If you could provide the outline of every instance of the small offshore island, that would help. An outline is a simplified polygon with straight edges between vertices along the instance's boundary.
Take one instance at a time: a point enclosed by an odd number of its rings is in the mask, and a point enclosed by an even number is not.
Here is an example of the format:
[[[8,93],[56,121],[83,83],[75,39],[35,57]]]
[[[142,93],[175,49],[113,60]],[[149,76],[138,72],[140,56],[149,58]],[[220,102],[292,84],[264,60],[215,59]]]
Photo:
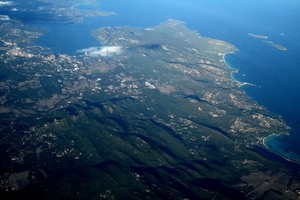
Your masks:
[[[287,50],[287,48],[283,46],[278,44],[274,44],[274,42],[270,41],[265,41],[265,40],[263,41],[272,45],[272,46],[278,49],[283,51]],[[263,39],[267,39],[268,37],[269,36],[260,35],[256,35],[251,33],[247,34],[249,35],[256,38]]]
[[[1,70],[0,83],[1,87],[0,108],[0,157],[0,199],[24,198],[51,199],[67,198],[72,199],[211,199],[298,199],[300,186],[299,179],[285,164],[261,155],[254,148],[264,148],[263,139],[269,135],[283,133],[288,134],[289,128],[280,116],[274,115],[253,100],[239,87],[240,83],[231,78],[232,69],[225,64],[224,55],[238,51],[233,45],[220,40],[200,37],[197,32],[187,29],[183,22],[171,19],[158,25],[144,29],[135,27],[100,27],[92,32],[93,36],[99,40],[103,46],[78,50],[79,56],[72,56],[48,51],[44,52],[42,47],[34,45],[30,40],[42,35],[45,31],[15,22],[1,22],[1,28],[9,31],[0,33],[1,44],[0,55]]]
[[[278,49],[283,51],[287,50],[287,48],[281,45],[277,44],[272,44],[272,46]]]
[[[248,35],[258,38],[262,39],[266,39],[269,37],[267,36],[261,35],[251,34],[253,33],[248,33]]]

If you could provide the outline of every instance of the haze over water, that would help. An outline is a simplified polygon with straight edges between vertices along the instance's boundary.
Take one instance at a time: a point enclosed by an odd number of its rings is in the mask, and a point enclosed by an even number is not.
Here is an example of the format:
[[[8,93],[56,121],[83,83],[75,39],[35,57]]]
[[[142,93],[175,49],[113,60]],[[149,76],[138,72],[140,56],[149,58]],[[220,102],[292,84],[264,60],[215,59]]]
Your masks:
[[[154,26],[170,18],[183,21],[189,29],[197,30],[201,36],[224,40],[236,46],[240,50],[234,54],[228,54],[225,58],[230,67],[238,69],[238,73],[234,74],[234,78],[242,82],[249,82],[256,86],[242,86],[247,94],[274,113],[281,116],[291,128],[290,135],[271,136],[264,141],[268,149],[276,153],[300,162],[300,116],[300,60],[299,56],[300,48],[300,24],[297,19],[300,19],[300,2],[296,0],[282,1],[283,0],[274,1],[270,0],[239,2],[233,0],[223,1],[199,1],[195,0],[179,1],[166,0],[162,2],[157,0],[151,1],[118,0],[114,1],[105,0],[97,7],[105,11],[114,11],[119,14],[105,17],[88,17],[80,24],[63,24],[52,22],[42,23],[51,30],[44,36],[34,41],[39,44],[50,48],[61,53],[76,54],[77,50],[102,45],[90,35],[91,30],[104,26],[132,26],[145,27]],[[271,41],[286,47],[286,51],[279,50],[266,41]],[[263,39],[250,36],[249,33],[267,36],[269,38]],[[80,9],[91,9],[89,5],[76,5]],[[60,38],[64,38],[64,42],[50,40],[50,38]],[[83,34],[86,38],[82,39]]]

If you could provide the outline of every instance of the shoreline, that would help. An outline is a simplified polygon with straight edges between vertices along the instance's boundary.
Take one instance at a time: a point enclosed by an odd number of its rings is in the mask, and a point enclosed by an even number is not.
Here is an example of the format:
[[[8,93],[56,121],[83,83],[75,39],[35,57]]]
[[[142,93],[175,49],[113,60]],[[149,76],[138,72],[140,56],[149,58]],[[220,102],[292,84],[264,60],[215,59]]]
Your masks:
[[[231,69],[232,69],[231,74],[232,75],[230,75],[233,81],[238,83],[240,85],[242,82],[234,78],[233,75],[234,73],[238,73],[239,69],[238,71],[238,68],[234,68],[227,63],[225,57],[227,54],[234,54],[238,51],[240,50],[238,49],[234,50],[236,51],[226,52],[228,53],[223,53],[223,61],[226,66]]]
[[[285,135],[289,135],[285,133],[281,133],[279,134],[271,134],[268,136],[263,138],[263,139],[262,143],[264,148],[268,151],[292,163],[300,164],[300,159],[298,160],[293,159],[289,157],[285,156],[284,155],[277,152],[268,147],[265,142],[267,141],[265,140],[269,138],[267,137],[273,136],[277,137],[283,134]]]
[[[231,72],[231,76],[232,80],[234,80],[237,84],[238,82],[238,87],[240,88],[247,85],[250,86],[258,86],[254,84],[253,83],[245,82],[239,80],[235,78],[234,78],[233,74],[238,73],[239,69],[238,68],[234,68],[227,63],[225,57],[228,54],[233,54],[237,51],[240,51],[237,49],[238,50],[226,53],[223,54],[223,61],[225,64],[227,66],[234,71]]]
[[[269,152],[280,157],[285,160],[292,163],[299,164],[300,164],[300,159],[293,159],[277,152],[274,150],[273,150],[266,145],[266,139],[268,139],[270,137],[275,136],[277,137],[283,134],[288,136],[290,134],[288,133],[280,133],[276,134],[275,133],[268,135],[269,136],[263,138],[262,143],[262,148],[266,149]],[[235,51],[228,52],[223,54],[223,61],[225,65],[229,67],[229,68],[233,70],[231,73],[231,76],[232,80],[238,83],[238,87],[240,88],[243,86],[248,85],[252,86],[256,86],[256,85],[251,83],[239,81],[239,80],[233,77],[234,72],[235,73],[238,73],[238,68],[235,68],[229,65],[226,61],[226,60],[225,56],[228,54],[233,54],[237,51],[239,51],[238,49]]]

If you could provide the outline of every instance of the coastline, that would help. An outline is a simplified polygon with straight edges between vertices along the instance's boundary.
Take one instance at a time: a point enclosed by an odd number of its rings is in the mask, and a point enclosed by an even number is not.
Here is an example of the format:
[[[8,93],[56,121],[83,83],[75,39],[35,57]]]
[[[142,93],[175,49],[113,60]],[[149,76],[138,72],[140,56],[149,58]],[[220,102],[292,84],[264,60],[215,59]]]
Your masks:
[[[223,54],[223,61],[225,65],[231,69],[232,69],[231,74],[231,76],[232,80],[233,80],[239,84],[241,84],[241,82],[233,77],[234,72],[235,73],[238,73],[238,69],[231,66],[226,62],[226,60],[225,56],[229,54],[236,54],[234,53],[240,50],[238,49],[234,50],[236,51],[231,51]]]
[[[250,86],[258,86],[254,84],[253,83],[245,82],[239,80],[234,77],[233,74],[238,73],[239,69],[237,68],[235,68],[229,65],[226,61],[225,55],[226,56],[228,54],[236,54],[234,53],[240,50],[236,49],[238,50],[226,53],[223,54],[223,61],[225,64],[227,66],[234,71],[231,72],[231,77],[234,81],[238,83],[238,87],[240,88],[247,85]]]
[[[263,138],[261,147],[265,149],[269,152],[275,155],[280,157],[285,160],[292,163],[299,164],[300,164],[300,159],[298,159],[294,158],[294,159],[284,155],[284,154],[277,152],[266,144],[266,140],[271,137],[278,137],[281,135],[286,135],[286,136],[290,135],[288,132],[287,133],[271,134],[266,137]],[[245,82],[240,81],[233,76],[234,73],[238,73],[238,68],[235,68],[230,65],[226,60],[225,56],[229,54],[233,54],[237,51],[239,51],[238,49],[235,51],[228,52],[223,54],[223,61],[225,64],[227,66],[234,71],[231,72],[231,77],[234,81],[238,83],[238,87],[240,88],[246,85],[255,86],[257,85],[251,83]]]
[[[270,137],[279,137],[280,135],[284,135],[288,136],[290,134],[286,133],[282,133],[278,134],[271,134],[268,136],[263,138],[263,139],[262,143],[265,149],[274,154],[281,157],[282,158],[288,161],[293,163],[300,164],[300,159],[292,158],[292,156],[288,156],[287,154],[285,155],[281,153],[280,153],[273,149],[267,146],[269,145],[266,144],[266,140],[270,139]]]

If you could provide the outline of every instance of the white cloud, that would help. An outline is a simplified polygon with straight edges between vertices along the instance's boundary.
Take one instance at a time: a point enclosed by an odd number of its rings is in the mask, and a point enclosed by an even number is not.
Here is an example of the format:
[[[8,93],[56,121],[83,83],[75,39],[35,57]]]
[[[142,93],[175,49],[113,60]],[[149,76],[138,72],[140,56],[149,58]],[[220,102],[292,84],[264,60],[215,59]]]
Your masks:
[[[0,21],[5,21],[10,20],[10,17],[6,15],[0,15]]]
[[[13,8],[9,10],[13,11],[18,11],[18,9],[16,8]]]
[[[99,56],[106,57],[114,55],[118,55],[122,53],[122,48],[118,46],[105,46],[101,47],[92,47],[80,50],[78,50],[78,52],[87,54],[93,56]]]
[[[13,2],[11,1],[0,1],[0,7],[3,6],[9,5],[13,5]]]

